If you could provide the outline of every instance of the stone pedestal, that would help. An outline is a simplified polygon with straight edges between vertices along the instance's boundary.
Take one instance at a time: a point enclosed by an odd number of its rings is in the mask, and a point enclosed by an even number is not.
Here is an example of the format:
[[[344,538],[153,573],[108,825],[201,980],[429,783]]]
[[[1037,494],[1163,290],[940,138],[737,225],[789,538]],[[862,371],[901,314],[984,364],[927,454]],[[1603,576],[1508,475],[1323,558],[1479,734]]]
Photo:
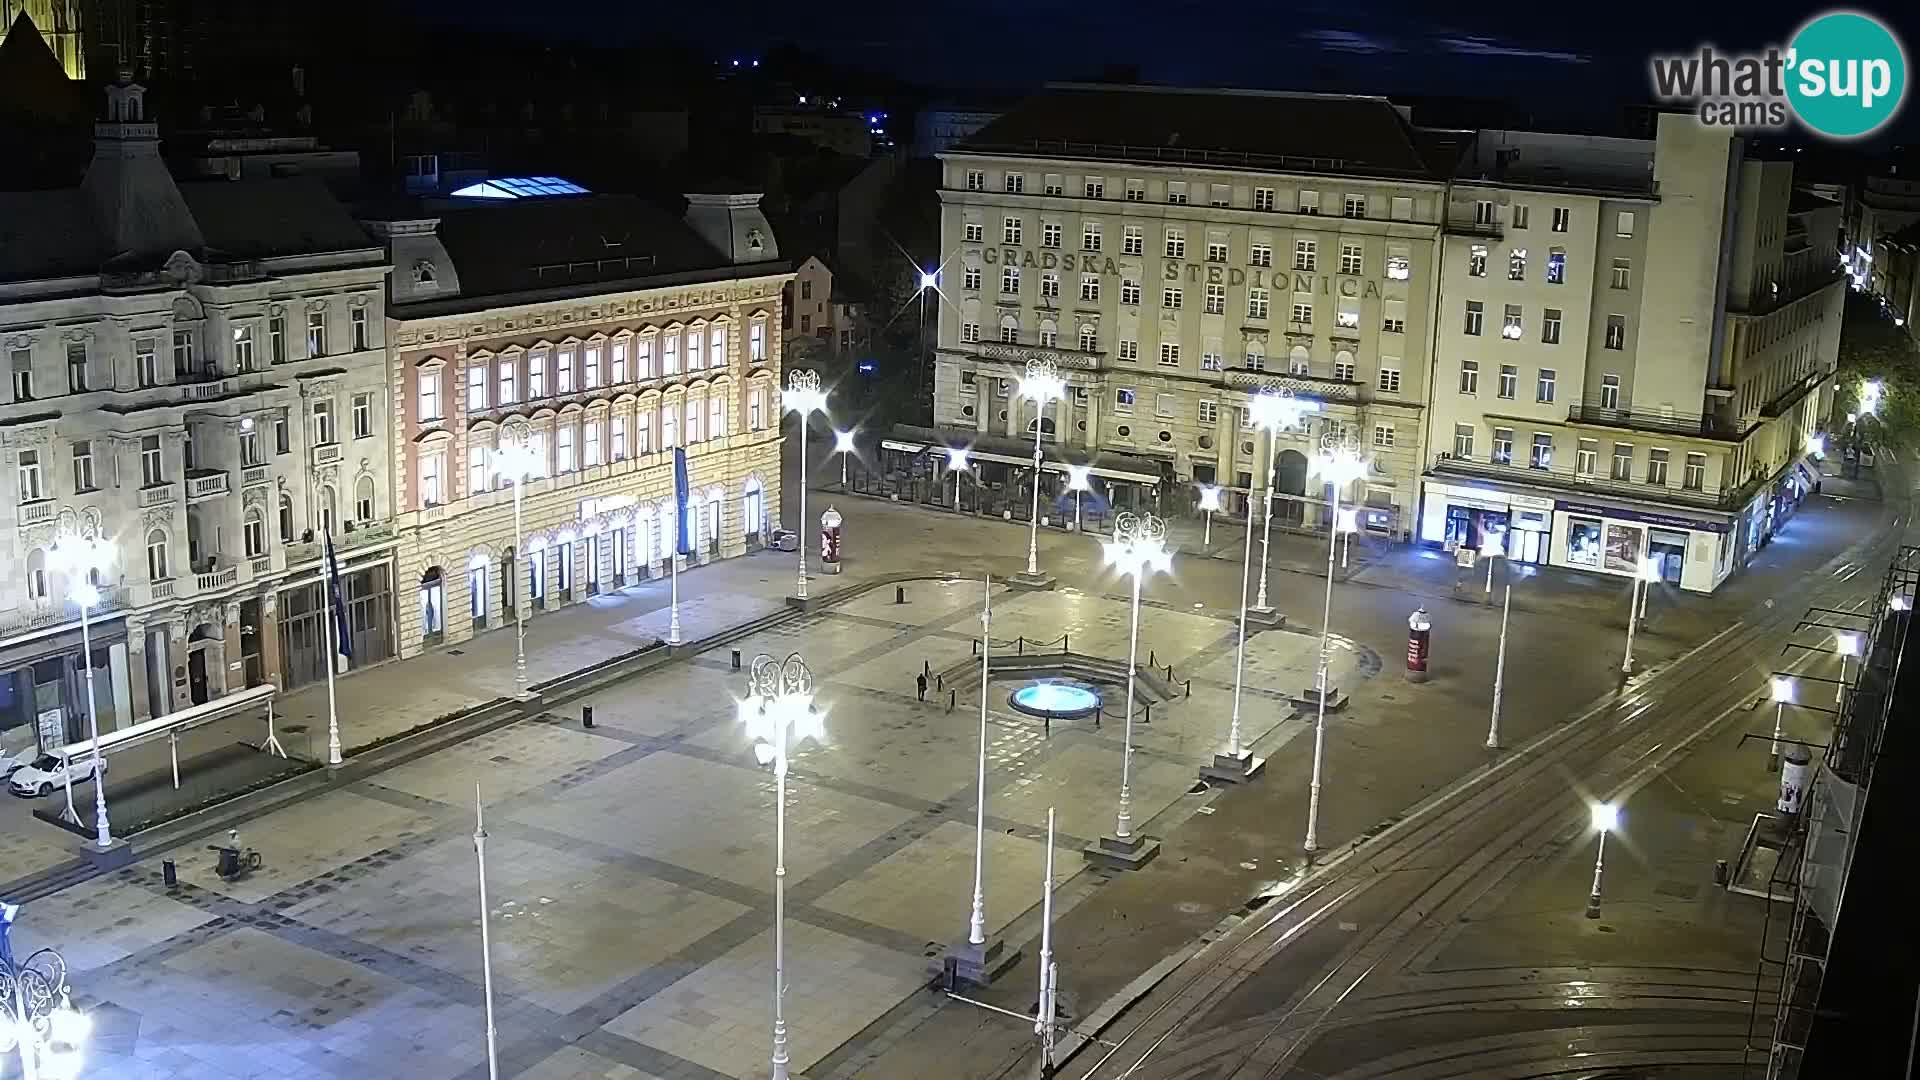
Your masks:
[[[1029,591],[1043,591],[1052,590],[1056,585],[1056,580],[1053,576],[1043,573],[1029,575],[1023,572],[1006,579],[1013,588]]]
[[[1103,868],[1119,870],[1137,870],[1151,862],[1160,852],[1161,844],[1160,840],[1137,835],[1127,840],[1103,836],[1095,843],[1083,848],[1083,854],[1088,862]]]
[[[133,847],[127,840],[117,839],[104,850],[90,839],[82,845],[81,855],[89,864],[102,871],[112,870],[128,865],[133,861],[135,853]],[[92,808],[90,804],[83,812],[90,830],[92,824]]]
[[[1329,686],[1324,690],[1310,687],[1290,697],[1291,704],[1304,711],[1317,712],[1322,704],[1321,699],[1323,692],[1325,697],[1325,712],[1336,713],[1344,709],[1348,702],[1347,696],[1336,687]]]
[[[1266,760],[1255,756],[1250,749],[1243,749],[1239,755],[1215,754],[1211,764],[1202,766],[1199,773],[1203,780],[1216,780],[1231,783],[1240,783],[1253,779],[1264,767]]]
[[[1286,623],[1286,616],[1275,608],[1267,607],[1249,606],[1246,612],[1246,622],[1249,629],[1276,629],[1284,627]]]
[[[985,986],[1018,963],[1022,954],[1019,949],[1007,949],[1004,940],[992,939],[980,946],[964,940],[952,945],[931,971],[937,975],[944,975],[947,962],[952,962],[956,980],[978,986]]]

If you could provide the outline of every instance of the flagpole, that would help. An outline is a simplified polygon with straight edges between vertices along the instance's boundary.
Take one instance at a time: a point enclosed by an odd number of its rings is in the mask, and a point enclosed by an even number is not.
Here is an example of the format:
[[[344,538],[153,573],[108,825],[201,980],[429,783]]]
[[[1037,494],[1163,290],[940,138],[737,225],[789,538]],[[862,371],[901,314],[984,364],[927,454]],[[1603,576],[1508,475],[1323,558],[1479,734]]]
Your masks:
[[[336,608],[331,594],[325,603],[327,632],[326,677],[328,701],[328,768],[336,768],[342,765],[342,748],[338,720],[335,687],[335,670],[339,655],[337,642],[338,632],[335,617]],[[331,590],[338,590],[337,567],[332,567]]]
[[[676,536],[673,548],[669,550],[671,601],[671,614],[668,641],[669,645],[678,645],[682,643],[682,637],[678,590],[678,532],[683,522],[676,521]]]

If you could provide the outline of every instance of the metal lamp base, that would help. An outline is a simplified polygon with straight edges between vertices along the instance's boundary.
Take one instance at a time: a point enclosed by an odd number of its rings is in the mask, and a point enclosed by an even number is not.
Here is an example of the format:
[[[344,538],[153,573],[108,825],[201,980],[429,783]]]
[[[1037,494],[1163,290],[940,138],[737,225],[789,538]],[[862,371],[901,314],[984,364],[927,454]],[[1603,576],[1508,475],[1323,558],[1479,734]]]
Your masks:
[[[980,987],[986,986],[1017,964],[1023,955],[1020,949],[1008,949],[1004,940],[996,938],[978,946],[964,939],[950,947],[941,959],[931,969],[933,974],[944,976],[950,964],[955,980]]]
[[[1023,590],[1032,591],[1045,591],[1054,589],[1057,583],[1054,577],[1044,572],[1030,575],[1023,572],[1011,576],[1007,580],[1012,587]]]
[[[1103,836],[1095,843],[1084,847],[1083,854],[1088,862],[1105,869],[1124,870],[1139,870],[1157,857],[1161,849],[1161,842],[1157,839],[1136,835],[1126,840]]]
[[[1276,608],[1251,606],[1246,609],[1245,622],[1249,628],[1276,629],[1284,627],[1286,623],[1286,616]]]
[[[1266,759],[1255,756],[1250,749],[1243,749],[1238,755],[1216,754],[1211,764],[1202,766],[1198,773],[1203,780],[1216,780],[1231,783],[1239,783],[1250,781],[1263,770]]]

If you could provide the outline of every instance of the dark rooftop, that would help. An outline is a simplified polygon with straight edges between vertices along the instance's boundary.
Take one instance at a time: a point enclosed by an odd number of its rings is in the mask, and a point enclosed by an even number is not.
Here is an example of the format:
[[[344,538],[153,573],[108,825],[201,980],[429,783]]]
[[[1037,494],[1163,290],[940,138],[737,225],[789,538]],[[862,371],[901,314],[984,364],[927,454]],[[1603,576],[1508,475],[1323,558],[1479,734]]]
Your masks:
[[[20,281],[97,273],[107,255],[85,194],[76,188],[50,191],[0,192],[0,281]]]
[[[955,150],[1177,164],[1438,179],[1437,174],[1401,113],[1383,97],[1069,84],[1049,86],[963,141]]]
[[[262,258],[378,248],[379,244],[364,231],[317,177],[289,177],[238,181],[212,180],[179,183],[179,189],[210,250],[229,257]]]
[[[1838,202],[1805,188],[1795,187],[1791,193],[1788,213],[1797,214],[1826,210],[1837,210],[1841,207]]]

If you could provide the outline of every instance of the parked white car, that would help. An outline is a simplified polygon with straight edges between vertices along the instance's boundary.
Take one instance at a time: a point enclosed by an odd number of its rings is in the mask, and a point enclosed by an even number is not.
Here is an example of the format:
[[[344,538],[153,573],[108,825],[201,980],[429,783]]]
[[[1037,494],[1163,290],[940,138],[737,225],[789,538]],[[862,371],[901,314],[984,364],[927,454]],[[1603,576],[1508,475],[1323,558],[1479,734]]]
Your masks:
[[[29,764],[40,755],[40,751],[35,746],[28,746],[8,754],[0,754],[0,779],[9,778],[17,770]]]
[[[52,754],[42,754],[15,770],[8,779],[9,792],[20,797],[39,797],[48,795],[58,788],[63,788],[70,782],[77,785],[94,778],[95,759],[90,753],[70,758],[59,757]],[[100,760],[100,773],[107,772],[105,758]]]

